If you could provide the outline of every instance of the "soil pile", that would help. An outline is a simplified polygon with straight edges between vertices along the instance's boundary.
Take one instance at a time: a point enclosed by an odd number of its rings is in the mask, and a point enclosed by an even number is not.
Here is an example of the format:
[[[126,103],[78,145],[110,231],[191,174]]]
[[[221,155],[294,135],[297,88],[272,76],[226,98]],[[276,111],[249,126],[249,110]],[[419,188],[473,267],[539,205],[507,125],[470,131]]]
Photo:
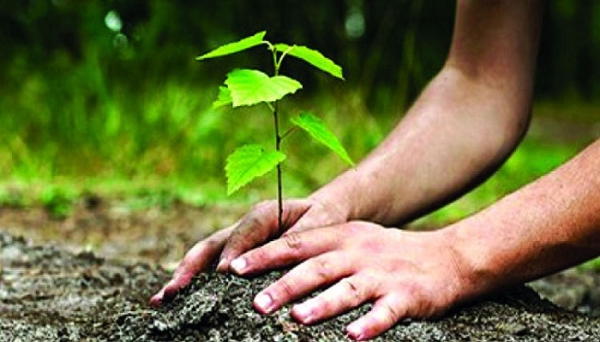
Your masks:
[[[255,312],[250,304],[254,295],[276,277],[277,273],[251,279],[211,273],[198,276],[191,286],[164,307],[157,309],[148,308],[147,300],[168,278],[168,274],[160,268],[141,263],[127,263],[101,259],[89,253],[74,254],[50,245],[37,246],[29,245],[22,239],[0,232],[0,341],[345,341],[344,326],[369,309],[368,305],[335,319],[313,326],[300,326],[289,319],[288,307],[271,316],[263,316]],[[375,341],[445,341],[464,340],[555,341],[559,340],[580,341],[597,340],[600,336],[600,320],[562,309],[542,299],[532,289],[520,287],[455,311],[444,318],[436,321],[404,321]]]

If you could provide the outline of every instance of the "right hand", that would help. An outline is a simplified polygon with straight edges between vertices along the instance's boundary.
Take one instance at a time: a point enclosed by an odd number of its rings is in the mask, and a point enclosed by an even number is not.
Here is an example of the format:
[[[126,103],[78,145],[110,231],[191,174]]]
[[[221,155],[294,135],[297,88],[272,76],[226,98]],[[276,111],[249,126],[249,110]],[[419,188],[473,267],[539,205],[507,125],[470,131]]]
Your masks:
[[[232,226],[216,232],[207,238],[196,243],[187,253],[175,271],[171,280],[156,294],[151,298],[150,303],[157,306],[166,300],[173,298],[178,291],[189,284],[193,276],[208,269],[220,254],[220,260],[216,269],[223,272],[229,270],[230,262],[242,254],[271,240],[279,237],[289,232],[297,232],[317,227],[322,227],[346,222],[348,218],[334,205],[313,199],[298,199],[283,201],[283,227],[279,230],[278,223],[278,208],[277,201],[267,201],[259,203],[248,213]]]

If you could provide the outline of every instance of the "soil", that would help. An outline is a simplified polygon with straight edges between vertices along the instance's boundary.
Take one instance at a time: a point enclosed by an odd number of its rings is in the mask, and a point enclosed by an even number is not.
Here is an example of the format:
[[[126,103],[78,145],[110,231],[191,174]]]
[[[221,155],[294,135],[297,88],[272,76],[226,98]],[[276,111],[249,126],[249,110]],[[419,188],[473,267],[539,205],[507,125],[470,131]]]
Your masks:
[[[149,208],[141,210],[130,210],[119,204],[92,196],[81,200],[66,219],[54,219],[42,208],[25,209],[0,207],[0,342],[7,341],[345,341],[344,326],[368,309],[367,305],[340,317],[312,326],[303,326],[295,323],[289,316],[287,307],[270,316],[263,316],[254,311],[250,303],[254,295],[277,276],[277,272],[250,279],[212,273],[199,275],[189,287],[164,307],[156,309],[149,307],[148,300],[170,276],[168,271],[195,240],[233,220],[243,212],[243,208],[195,208],[176,203],[168,208]],[[499,293],[458,309],[435,321],[403,321],[376,341],[482,341],[495,340],[518,341],[576,341],[599,340],[600,333],[600,271],[578,268],[566,271],[524,286]],[[563,307],[540,298],[540,293]]]

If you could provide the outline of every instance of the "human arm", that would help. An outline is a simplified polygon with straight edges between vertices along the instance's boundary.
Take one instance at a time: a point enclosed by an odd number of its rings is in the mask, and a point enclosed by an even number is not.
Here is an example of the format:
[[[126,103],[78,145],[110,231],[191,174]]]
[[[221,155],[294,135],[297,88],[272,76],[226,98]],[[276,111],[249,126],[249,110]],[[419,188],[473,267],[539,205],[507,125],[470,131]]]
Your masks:
[[[542,11],[541,1],[475,1],[458,1],[455,29],[449,57],[442,70],[431,82],[395,129],[379,147],[354,169],[346,172],[310,197],[324,202],[331,203],[349,219],[362,219],[384,224],[397,224],[406,222],[444,204],[466,192],[490,175],[511,152],[525,132],[529,119],[533,79]]]
[[[386,225],[395,225],[406,222],[438,207],[465,193],[487,177],[505,160],[524,134],[529,120],[535,63],[541,19],[541,0],[517,2],[508,1],[459,1],[454,35],[447,62],[385,141],[355,168],[347,171],[309,196],[307,205],[308,215],[297,215],[293,209],[288,217],[302,217],[300,221],[288,220],[290,231],[356,220],[365,220]],[[272,204],[257,206],[248,216],[254,224],[245,224],[235,229],[222,254],[222,269],[226,269],[230,261],[244,251],[282,234],[275,226]]]
[[[479,213],[445,228],[431,232],[410,232],[384,228],[371,223],[355,222],[290,234],[244,254],[231,265],[238,274],[247,275],[284,265],[299,264],[256,296],[254,306],[263,313],[271,313],[287,303],[320,288],[331,286],[315,297],[293,306],[291,313],[299,322],[310,324],[345,312],[365,302],[373,302],[372,310],[347,327],[348,334],[355,339],[368,339],[380,334],[403,318],[428,318],[442,314],[451,307],[495,290],[534,279],[576,264],[600,254],[600,139],[577,156],[555,171],[514,193]]]
[[[577,156],[567,163],[548,175],[501,200],[493,206],[467,219],[455,227],[450,227],[458,249],[464,250],[466,259],[472,274],[477,278],[478,288],[488,290],[506,285],[528,281],[577,264],[598,255],[600,251],[600,140],[597,140]]]
[[[151,301],[156,304],[171,296],[188,283],[193,275],[208,268],[214,259],[220,254],[219,270],[227,270],[232,260],[251,249],[283,234],[302,231],[309,228],[343,223],[353,220],[366,220],[386,225],[399,224],[435,208],[466,192],[487,176],[505,159],[524,133],[529,117],[535,59],[541,16],[541,1],[471,1],[463,0],[458,2],[455,31],[448,59],[442,70],[424,91],[400,123],[383,143],[355,168],[346,172],[304,200],[286,202],[284,212],[286,223],[281,231],[276,223],[275,202],[261,203],[237,223],[199,242],[188,252],[171,280]]]

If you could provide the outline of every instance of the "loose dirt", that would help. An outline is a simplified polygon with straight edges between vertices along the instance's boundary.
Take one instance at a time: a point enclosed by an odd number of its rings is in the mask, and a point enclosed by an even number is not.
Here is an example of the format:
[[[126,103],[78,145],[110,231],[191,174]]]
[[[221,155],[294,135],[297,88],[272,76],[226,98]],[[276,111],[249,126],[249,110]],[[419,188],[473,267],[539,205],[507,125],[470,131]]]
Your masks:
[[[133,211],[102,201],[83,199],[68,218],[59,220],[53,219],[41,208],[34,209],[0,208],[0,341],[345,341],[344,326],[368,309],[368,305],[338,318],[308,327],[297,324],[289,316],[289,306],[271,316],[263,316],[252,310],[251,301],[254,295],[277,277],[276,273],[250,279],[212,273],[199,275],[191,285],[166,306],[156,309],[147,306],[148,299],[170,276],[162,266],[171,266],[196,239],[234,219],[244,208],[195,208],[177,204],[166,209],[152,208]],[[587,341],[600,339],[599,302],[600,274],[594,270],[573,269],[531,284],[539,293],[528,287],[521,287],[499,293],[453,311],[441,319],[433,321],[403,321],[376,341],[485,341],[494,340],[517,341]],[[539,297],[541,293],[571,310],[559,307]]]

